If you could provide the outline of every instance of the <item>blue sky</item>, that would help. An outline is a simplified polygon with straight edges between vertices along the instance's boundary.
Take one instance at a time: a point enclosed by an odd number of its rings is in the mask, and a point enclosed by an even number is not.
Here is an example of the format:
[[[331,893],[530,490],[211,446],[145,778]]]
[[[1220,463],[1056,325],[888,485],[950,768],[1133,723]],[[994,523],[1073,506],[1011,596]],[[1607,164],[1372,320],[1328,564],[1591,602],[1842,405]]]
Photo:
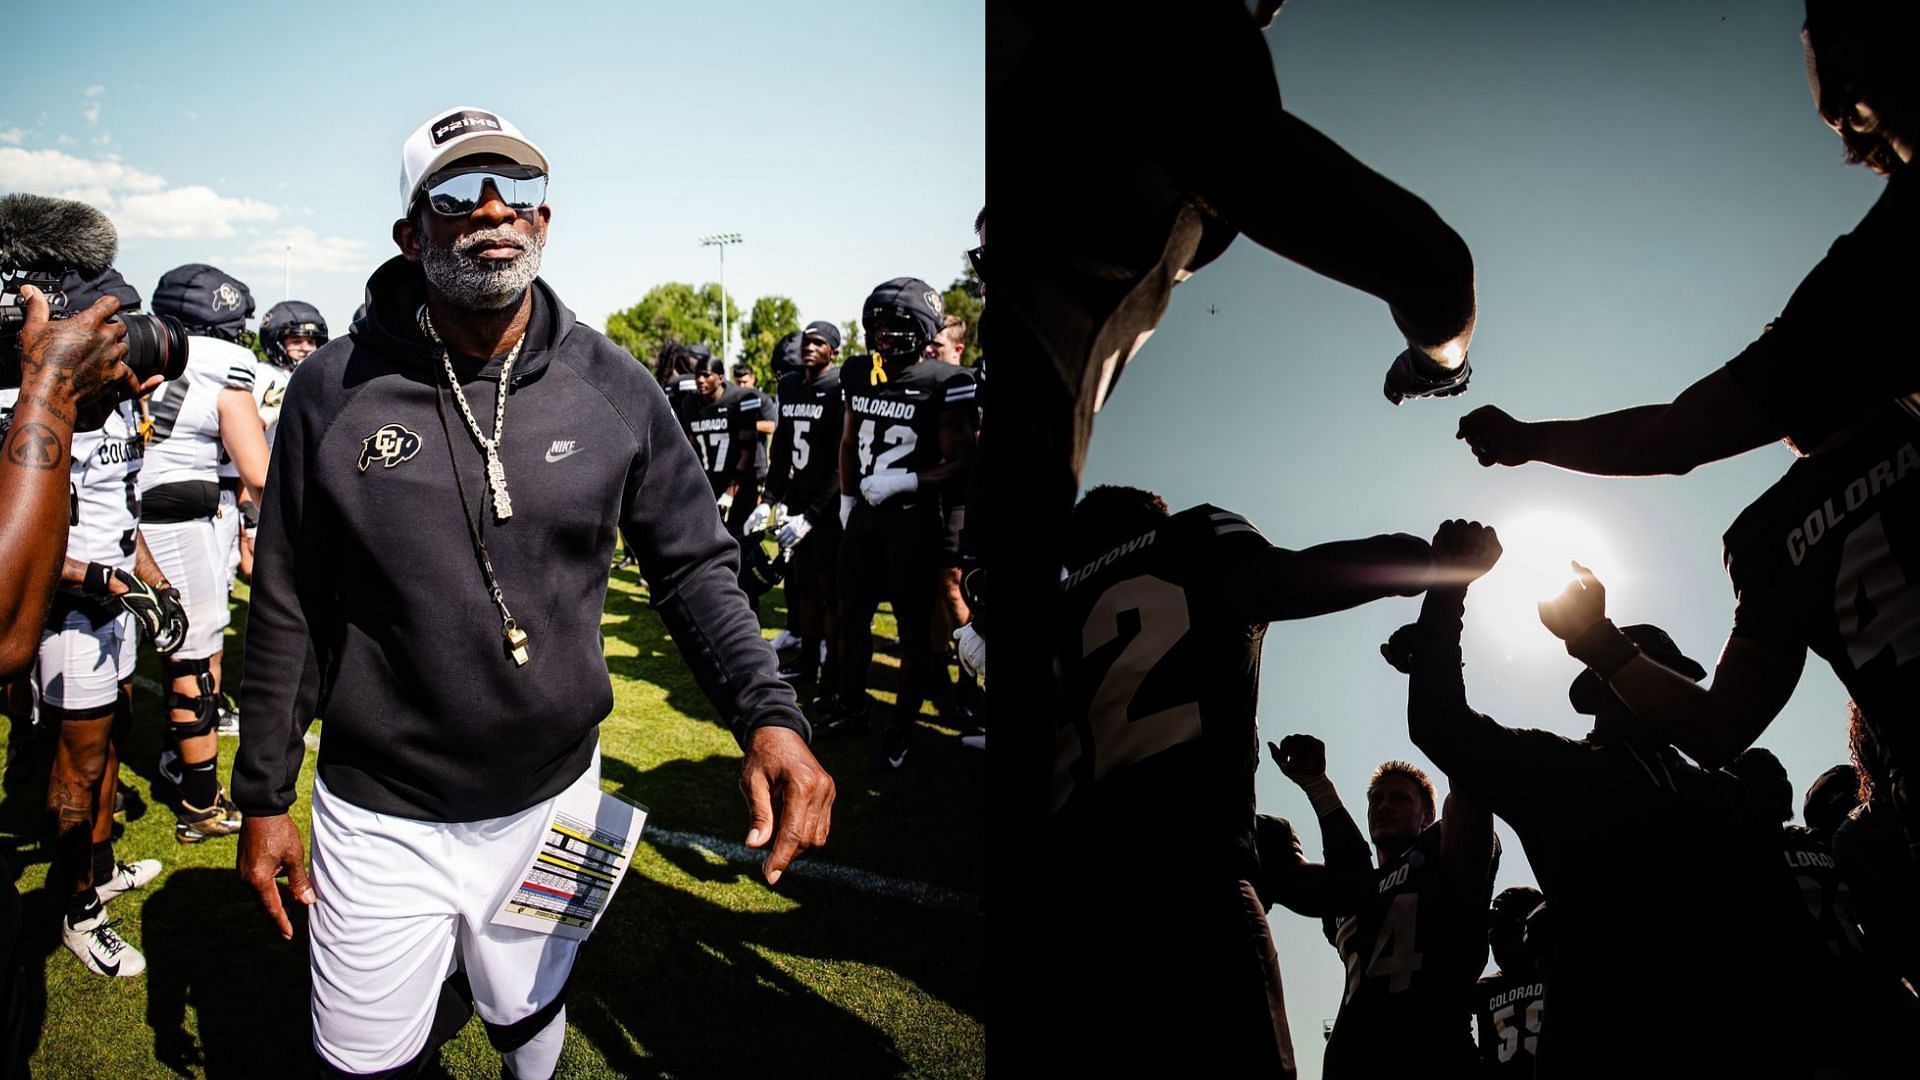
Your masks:
[[[12,52],[0,115],[0,190],[79,195],[108,210],[122,230],[121,270],[145,296],[169,267],[210,261],[250,284],[260,313],[282,298],[285,245],[293,244],[292,295],[318,304],[336,334],[344,331],[370,270],[392,254],[400,143],[413,128],[453,104],[480,105],[511,119],[544,149],[553,165],[553,226],[542,272],[583,320],[594,327],[662,281],[717,281],[719,261],[699,236],[738,231],[746,242],[727,251],[726,284],[744,313],[757,295],[789,295],[805,319],[854,319],[869,288],[895,275],[919,276],[942,288],[958,274],[984,190],[982,5],[976,0],[906,5],[877,2],[638,5],[607,3],[507,4],[484,1],[456,4],[333,3],[324,6],[247,3],[120,4],[93,41],[79,48],[72,18],[42,4],[9,11],[8,40],[51,45]]]
[[[1393,407],[1379,394],[1383,371],[1402,344],[1380,302],[1305,272],[1244,240],[1178,290],[1163,326],[1127,371],[1097,427],[1085,479],[1159,489],[1176,509],[1206,500],[1247,514],[1273,542],[1293,547],[1392,530],[1429,535],[1442,518],[1467,515],[1497,525],[1552,511],[1592,530],[1586,543],[1547,543],[1514,558],[1596,560],[1618,622],[1658,622],[1710,669],[1731,624],[1732,594],[1720,562],[1720,533],[1792,460],[1773,446],[1681,478],[1606,481],[1546,469],[1482,470],[1453,435],[1460,414],[1490,402],[1524,418],[1579,415],[1669,398],[1752,340],[1835,237],[1853,227],[1883,188],[1877,177],[1841,163],[1841,143],[1814,115],[1797,35],[1804,13],[1796,0],[1585,5],[1489,0],[1466,4],[1293,0],[1268,34],[1287,107],[1428,201],[1465,237],[1476,257],[1481,317],[1471,356],[1477,374],[1466,397]],[[1308,622],[1275,625],[1266,640],[1262,734],[1316,733],[1328,743],[1331,775],[1363,824],[1365,778],[1385,758],[1423,760],[1405,736],[1405,681],[1378,658],[1377,644],[1419,609],[1407,599]],[[1497,598],[1492,577],[1469,601],[1466,655],[1469,700],[1500,721],[1580,736],[1588,726],[1568,708],[1565,689],[1579,668],[1538,625],[1524,590]],[[1303,1076],[1318,1076],[1322,1022],[1337,1012],[1342,970],[1316,923],[1281,912],[1273,919]],[[1800,792],[1822,768],[1845,761],[1842,687],[1815,658],[1790,705],[1760,742],[1779,753]],[[1258,779],[1261,808],[1301,822],[1311,852],[1319,843],[1305,799],[1267,762]],[[1532,880],[1518,843],[1504,827],[1500,886]]]

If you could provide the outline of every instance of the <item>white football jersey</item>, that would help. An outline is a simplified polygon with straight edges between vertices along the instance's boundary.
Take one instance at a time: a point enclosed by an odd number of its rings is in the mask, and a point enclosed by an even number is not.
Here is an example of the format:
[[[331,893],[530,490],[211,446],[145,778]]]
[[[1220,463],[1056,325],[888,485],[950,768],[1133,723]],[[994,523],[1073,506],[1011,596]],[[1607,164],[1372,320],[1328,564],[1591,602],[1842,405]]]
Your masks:
[[[270,451],[273,445],[286,389],[293,371],[268,363],[262,363],[257,365],[254,388],[255,398],[265,426],[266,438]]]
[[[132,401],[124,402],[109,416],[102,430],[75,434],[72,445],[71,486],[72,517],[67,552],[68,557],[131,571],[134,565],[135,533],[139,520],[138,479],[147,447],[139,434]]]
[[[217,482],[226,457],[221,440],[218,395],[228,387],[253,392],[256,365],[253,353],[239,345],[210,337],[189,337],[189,362],[183,375],[156,388],[148,400],[147,417],[153,424],[145,464],[140,474],[140,491],[145,492],[159,485],[187,481]]]

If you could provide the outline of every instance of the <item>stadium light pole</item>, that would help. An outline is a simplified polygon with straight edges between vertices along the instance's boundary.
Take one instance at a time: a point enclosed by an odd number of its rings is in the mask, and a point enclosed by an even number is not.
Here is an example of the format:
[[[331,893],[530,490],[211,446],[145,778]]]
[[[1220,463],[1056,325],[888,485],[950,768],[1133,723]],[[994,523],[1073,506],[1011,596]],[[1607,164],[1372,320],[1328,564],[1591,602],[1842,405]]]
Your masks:
[[[727,246],[742,243],[742,236],[737,233],[723,233],[702,237],[699,242],[703,246],[718,247],[720,259],[720,279],[723,326],[722,360],[727,363],[731,352],[731,339],[724,271],[724,253]]]

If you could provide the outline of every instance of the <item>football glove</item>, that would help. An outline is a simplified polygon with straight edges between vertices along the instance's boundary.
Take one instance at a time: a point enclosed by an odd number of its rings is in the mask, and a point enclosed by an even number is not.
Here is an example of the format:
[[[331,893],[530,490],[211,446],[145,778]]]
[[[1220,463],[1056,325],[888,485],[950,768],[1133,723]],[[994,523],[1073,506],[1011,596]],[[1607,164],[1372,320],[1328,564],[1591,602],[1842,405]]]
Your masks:
[[[768,527],[772,515],[773,507],[769,504],[761,503],[751,512],[744,526],[744,532],[751,534],[763,531]]]
[[[83,592],[115,601],[133,614],[141,637],[148,641],[160,656],[170,655],[184,645],[188,624],[186,612],[178,591],[170,586],[155,587],[122,570],[113,569],[97,563],[89,563]],[[125,591],[117,596],[110,585],[114,580],[120,582]]]
[[[1383,391],[1388,400],[1396,405],[1409,398],[1453,396],[1466,391],[1471,375],[1470,363],[1464,353],[1457,369],[1444,368],[1421,349],[1408,348],[1396,357],[1387,373]]]
[[[917,473],[899,473],[895,474],[881,474],[868,477],[861,481],[859,487],[861,494],[870,505],[878,506],[895,496],[916,491],[919,484]]]
[[[984,639],[970,623],[954,631],[953,636],[960,666],[964,672],[977,679],[985,678],[986,644]]]
[[[775,536],[781,551],[787,551],[803,540],[813,527],[809,520],[805,515],[789,518]]]
[[[721,516],[724,516],[730,512],[733,501],[733,494],[724,492],[717,498],[717,508]]]
[[[843,528],[847,526],[857,498],[851,495],[842,494],[840,500],[839,518]]]

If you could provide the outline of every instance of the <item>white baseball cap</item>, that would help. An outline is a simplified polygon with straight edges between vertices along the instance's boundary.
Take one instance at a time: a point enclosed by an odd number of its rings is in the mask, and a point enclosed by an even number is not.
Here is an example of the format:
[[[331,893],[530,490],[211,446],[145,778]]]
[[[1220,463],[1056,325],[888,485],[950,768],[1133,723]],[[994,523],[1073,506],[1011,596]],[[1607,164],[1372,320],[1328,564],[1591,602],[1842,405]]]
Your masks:
[[[487,153],[504,155],[516,163],[549,170],[548,160],[540,149],[524,137],[516,126],[491,111],[468,106],[460,106],[443,111],[414,131],[403,143],[400,188],[402,217],[407,214],[425,179],[455,160],[469,155]]]

